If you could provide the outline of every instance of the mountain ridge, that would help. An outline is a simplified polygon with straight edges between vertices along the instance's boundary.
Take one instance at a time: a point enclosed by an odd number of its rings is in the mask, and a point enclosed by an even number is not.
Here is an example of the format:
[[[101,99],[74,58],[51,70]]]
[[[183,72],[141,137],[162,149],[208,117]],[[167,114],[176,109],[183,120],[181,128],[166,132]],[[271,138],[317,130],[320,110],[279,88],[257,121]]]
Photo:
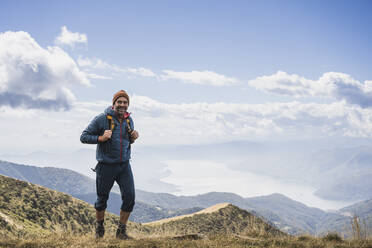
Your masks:
[[[167,236],[187,235],[194,234],[211,236],[220,235],[239,235],[249,237],[269,237],[288,236],[288,234],[282,232],[274,226],[269,224],[262,219],[245,210],[238,208],[238,207],[228,203],[222,203],[210,207],[199,212],[189,215],[180,216],[162,221],[163,220],[144,224],[145,227],[149,228],[154,235]]]

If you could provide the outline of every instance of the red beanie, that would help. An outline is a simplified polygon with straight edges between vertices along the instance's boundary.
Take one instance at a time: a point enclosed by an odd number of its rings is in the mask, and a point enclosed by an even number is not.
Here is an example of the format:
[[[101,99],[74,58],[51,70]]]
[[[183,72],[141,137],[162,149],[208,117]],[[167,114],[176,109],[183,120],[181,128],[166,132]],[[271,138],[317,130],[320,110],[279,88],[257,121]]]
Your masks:
[[[127,91],[121,90],[119,91],[118,92],[114,94],[112,102],[113,106],[114,105],[116,101],[119,97],[125,97],[128,101],[128,105],[129,103],[129,95],[125,92]]]

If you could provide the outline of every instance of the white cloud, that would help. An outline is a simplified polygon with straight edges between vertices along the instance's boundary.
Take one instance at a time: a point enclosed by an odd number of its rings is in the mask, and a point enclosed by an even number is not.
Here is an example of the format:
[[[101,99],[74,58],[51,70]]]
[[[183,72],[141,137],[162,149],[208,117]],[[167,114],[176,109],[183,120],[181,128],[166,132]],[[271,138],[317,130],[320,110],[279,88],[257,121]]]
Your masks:
[[[110,80],[114,79],[112,77],[100,75],[92,73],[86,73],[87,77],[93,79],[101,79],[106,80]]]
[[[312,86],[313,81],[306,79],[295,74],[290,75],[282,71],[278,71],[277,73],[269,76],[262,76],[255,79],[249,81],[249,85],[261,90],[272,93],[287,95],[298,97],[314,95],[317,93],[312,90],[311,84]]]
[[[96,58],[87,58],[79,57],[77,61],[80,67],[85,67],[93,69],[107,70],[111,70],[117,72],[119,72],[123,70],[119,67],[114,65],[112,65],[100,59]]]
[[[228,86],[236,84],[239,82],[236,78],[227,77],[224,75],[211,71],[199,71],[183,72],[179,72],[171,70],[163,70],[164,75],[161,75],[161,79],[164,80],[168,80],[173,79],[180,80],[186,83],[205,85],[220,86]]]
[[[367,92],[372,92],[372,80],[367,81],[369,80],[365,81],[364,84],[364,91]]]
[[[69,109],[74,100],[74,96],[68,87],[75,84],[79,84],[89,86],[90,82],[85,73],[80,70],[73,59],[59,47],[49,47],[45,49],[39,46],[35,40],[27,32],[13,32],[10,31],[0,34],[0,105],[6,105],[14,107],[34,108],[53,109],[57,110],[62,109]]]
[[[122,73],[128,76],[150,77],[156,77],[156,74],[150,70],[142,67],[137,68],[123,67],[123,68],[113,64],[108,63],[100,59],[96,58],[88,58],[78,57],[78,65],[87,69],[100,70],[107,72],[108,71],[115,74],[119,74]],[[112,77],[105,76],[101,76],[101,77],[112,78]]]
[[[86,34],[82,34],[77,32],[72,32],[68,30],[66,26],[62,26],[64,27],[61,27],[61,32],[57,38],[56,36],[55,43],[55,44],[60,45],[65,45],[73,47],[77,43],[82,43],[86,44],[87,42],[87,38]]]
[[[362,107],[368,107],[372,106],[372,85],[371,81],[365,81],[364,84],[354,79],[348,74],[336,72],[329,72],[325,73],[317,80],[310,80],[295,74],[289,74],[279,70],[277,73],[269,76],[262,76],[249,81],[249,85],[263,91],[276,94],[290,96],[299,98],[300,97],[314,96],[321,97],[331,97],[340,100],[344,100],[352,104],[356,104]]]
[[[156,77],[156,74],[150,70],[142,67],[138,68],[127,68],[123,70],[129,72],[127,73],[132,73],[132,74],[144,77]]]

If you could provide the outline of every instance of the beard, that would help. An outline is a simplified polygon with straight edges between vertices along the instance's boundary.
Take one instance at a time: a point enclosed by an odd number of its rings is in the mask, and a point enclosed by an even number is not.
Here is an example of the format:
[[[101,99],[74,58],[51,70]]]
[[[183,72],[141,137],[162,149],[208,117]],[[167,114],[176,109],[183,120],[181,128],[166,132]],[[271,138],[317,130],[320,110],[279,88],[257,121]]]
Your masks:
[[[127,108],[125,107],[116,107],[115,110],[116,113],[120,115],[123,115],[125,112],[126,114]]]

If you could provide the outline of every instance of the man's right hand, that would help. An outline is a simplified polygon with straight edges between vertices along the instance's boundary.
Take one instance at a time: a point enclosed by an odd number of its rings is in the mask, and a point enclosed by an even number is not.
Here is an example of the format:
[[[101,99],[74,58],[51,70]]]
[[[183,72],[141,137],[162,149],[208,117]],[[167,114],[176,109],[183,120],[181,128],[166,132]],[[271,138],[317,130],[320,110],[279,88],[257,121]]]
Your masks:
[[[103,135],[98,137],[98,141],[100,142],[104,142],[110,139],[112,134],[112,131],[110,130],[105,130],[104,134]]]

